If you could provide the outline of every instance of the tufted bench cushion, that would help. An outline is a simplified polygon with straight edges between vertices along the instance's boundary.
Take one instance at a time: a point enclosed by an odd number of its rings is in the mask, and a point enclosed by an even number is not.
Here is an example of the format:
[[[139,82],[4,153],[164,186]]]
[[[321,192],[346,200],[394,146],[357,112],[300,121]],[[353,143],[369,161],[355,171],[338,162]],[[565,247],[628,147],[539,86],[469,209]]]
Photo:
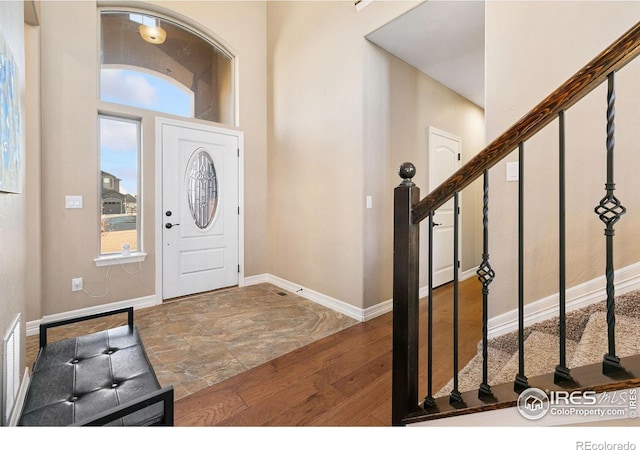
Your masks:
[[[120,410],[156,394],[168,391],[162,390],[144,349],[137,328],[132,324],[77,337],[68,338],[42,346],[34,366],[29,387],[19,422],[19,426],[59,426],[91,423],[91,420],[111,412]],[[172,422],[173,398],[173,389],[170,387],[170,397],[165,397],[163,401],[150,401],[134,407],[135,411],[114,419],[109,418],[97,423],[109,425],[142,426],[165,423],[166,405],[171,407],[170,418]]]

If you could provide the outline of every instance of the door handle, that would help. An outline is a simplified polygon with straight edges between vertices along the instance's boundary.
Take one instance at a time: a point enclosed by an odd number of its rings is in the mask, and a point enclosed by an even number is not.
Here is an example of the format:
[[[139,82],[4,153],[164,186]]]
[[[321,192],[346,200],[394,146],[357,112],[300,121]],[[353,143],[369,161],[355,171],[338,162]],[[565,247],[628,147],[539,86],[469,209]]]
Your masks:
[[[180,224],[175,224],[167,223],[166,225],[165,223],[165,228],[170,229],[174,226],[178,226]]]
[[[432,226],[434,227],[442,225],[441,223],[433,223]]]

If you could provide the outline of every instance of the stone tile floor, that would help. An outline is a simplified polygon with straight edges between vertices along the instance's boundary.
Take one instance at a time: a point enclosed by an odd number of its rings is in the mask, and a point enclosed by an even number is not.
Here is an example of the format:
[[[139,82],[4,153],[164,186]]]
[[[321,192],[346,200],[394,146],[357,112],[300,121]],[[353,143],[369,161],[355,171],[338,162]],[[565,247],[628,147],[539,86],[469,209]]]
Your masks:
[[[135,311],[134,320],[142,337],[146,350],[162,386],[173,384],[177,400],[327,336],[356,324],[356,320],[267,283],[247,287],[237,287],[190,296],[168,301],[160,305]],[[77,324],[50,330],[48,335],[49,341],[60,339],[71,333],[86,333],[126,323],[126,315],[121,317],[97,319],[81,325]],[[27,363],[31,368],[38,350],[38,336],[30,336],[27,340]]]

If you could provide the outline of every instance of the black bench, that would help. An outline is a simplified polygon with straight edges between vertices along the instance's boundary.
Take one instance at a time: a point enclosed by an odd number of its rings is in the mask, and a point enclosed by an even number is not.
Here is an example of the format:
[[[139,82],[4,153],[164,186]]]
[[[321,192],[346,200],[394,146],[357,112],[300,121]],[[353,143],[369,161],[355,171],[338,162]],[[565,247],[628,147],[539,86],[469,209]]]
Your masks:
[[[133,307],[111,311],[40,325],[40,350],[33,367],[31,378],[19,421],[17,426],[33,426],[100,425],[123,426],[173,425],[174,390],[172,386],[162,388],[149,361],[136,327],[133,322]],[[127,313],[129,324],[94,333],[47,343],[47,330],[51,328],[121,313]]]

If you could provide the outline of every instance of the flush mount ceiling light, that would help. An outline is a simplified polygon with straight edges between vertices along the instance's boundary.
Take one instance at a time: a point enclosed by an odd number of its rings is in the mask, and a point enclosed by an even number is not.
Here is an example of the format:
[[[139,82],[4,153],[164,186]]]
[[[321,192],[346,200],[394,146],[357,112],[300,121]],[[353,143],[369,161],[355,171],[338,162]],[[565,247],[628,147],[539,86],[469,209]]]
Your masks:
[[[159,26],[159,21],[155,20],[153,25],[140,24],[139,28],[139,32],[142,38],[147,42],[154,44],[161,44],[165,41],[166,37],[166,31]]]

